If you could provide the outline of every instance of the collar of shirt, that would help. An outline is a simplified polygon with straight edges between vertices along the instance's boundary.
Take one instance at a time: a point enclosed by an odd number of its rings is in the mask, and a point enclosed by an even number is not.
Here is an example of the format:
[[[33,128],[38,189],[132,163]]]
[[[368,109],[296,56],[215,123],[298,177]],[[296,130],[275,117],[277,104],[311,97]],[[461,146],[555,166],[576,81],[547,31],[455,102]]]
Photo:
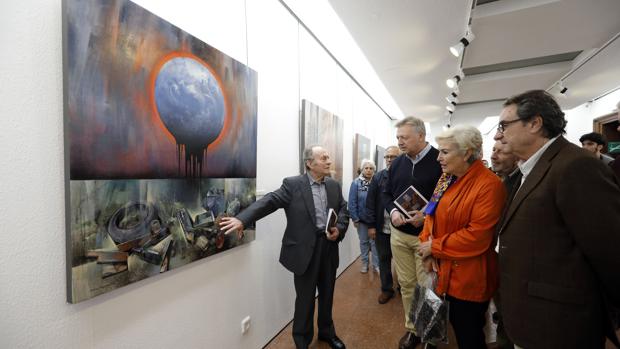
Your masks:
[[[508,176],[508,177],[512,177],[516,175],[519,171],[520,173],[520,168],[517,166]]]
[[[549,140],[537,151],[526,161],[519,161],[518,166],[522,174],[522,178],[521,183],[524,183],[525,180],[543,154],[552,143],[561,136],[557,136]]]
[[[325,178],[322,178],[321,181],[318,181],[314,179],[312,175],[308,172],[306,173],[309,180],[309,184],[312,185],[315,183],[319,185],[323,184],[325,180]]]
[[[424,147],[422,151],[421,151],[416,155],[413,158],[406,154],[405,155],[412,163],[414,165],[416,164],[430,151],[431,147],[430,143],[427,142],[425,147]]]

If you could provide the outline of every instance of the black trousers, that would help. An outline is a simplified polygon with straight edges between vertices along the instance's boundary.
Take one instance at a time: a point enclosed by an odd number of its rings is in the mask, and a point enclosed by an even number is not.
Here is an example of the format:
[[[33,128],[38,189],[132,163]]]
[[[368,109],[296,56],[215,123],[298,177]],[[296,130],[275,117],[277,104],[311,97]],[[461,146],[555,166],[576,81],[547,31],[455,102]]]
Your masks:
[[[486,321],[486,312],[488,307],[489,301],[483,302],[476,302],[461,300],[450,296],[446,296],[449,302],[449,316],[450,322],[454,330],[457,341],[458,349],[486,349],[485,336],[483,331]]]
[[[377,231],[375,240],[379,261],[381,289],[384,292],[388,292],[393,293],[393,280],[391,268],[392,253],[391,249],[390,240],[390,235],[382,233]]]
[[[319,336],[330,338],[336,335],[332,317],[332,310],[336,273],[339,264],[338,249],[338,243],[329,241],[325,237],[318,236],[316,242],[314,252],[308,268],[304,274],[294,276],[294,281],[296,293],[295,308],[293,323],[293,338],[297,348],[307,348],[311,342],[314,334],[313,323],[315,303],[315,293],[318,288],[318,319],[317,324]]]

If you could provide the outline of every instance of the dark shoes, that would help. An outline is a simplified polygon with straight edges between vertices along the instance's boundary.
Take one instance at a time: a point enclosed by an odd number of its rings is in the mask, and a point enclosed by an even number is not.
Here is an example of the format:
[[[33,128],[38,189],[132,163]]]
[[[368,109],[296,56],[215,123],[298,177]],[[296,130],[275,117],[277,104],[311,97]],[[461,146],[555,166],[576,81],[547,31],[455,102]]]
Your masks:
[[[329,338],[319,336],[317,340],[323,341],[329,344],[330,348],[335,349],[346,349],[345,345],[338,337],[334,335],[333,337]]]
[[[400,339],[399,344],[399,349],[414,349],[417,345],[421,343],[421,341],[420,337],[415,336],[412,332],[406,332],[406,334]]]
[[[379,304],[383,304],[387,303],[390,299],[394,297],[394,292],[388,292],[382,291],[378,298],[378,302]]]

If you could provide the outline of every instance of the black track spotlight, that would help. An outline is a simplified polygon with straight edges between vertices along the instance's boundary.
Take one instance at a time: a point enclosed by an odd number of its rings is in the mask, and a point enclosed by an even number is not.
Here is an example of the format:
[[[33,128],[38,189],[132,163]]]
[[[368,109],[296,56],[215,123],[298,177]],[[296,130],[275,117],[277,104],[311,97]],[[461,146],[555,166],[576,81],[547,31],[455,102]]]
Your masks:
[[[559,94],[558,96],[562,98],[567,98],[568,96],[568,88],[564,85],[562,81],[559,81],[557,84],[557,88],[559,92]]]
[[[457,86],[464,77],[464,75],[462,71],[460,70],[458,74],[453,77],[446,80],[446,84],[449,88],[453,88],[457,87]]]
[[[456,44],[450,47],[449,50],[454,57],[459,57],[463,54],[464,48],[468,46],[473,40],[475,37],[469,26],[464,37],[460,39],[460,41]]]
[[[455,105],[458,103],[458,99],[453,93],[449,95],[446,99],[447,102],[452,104]]]

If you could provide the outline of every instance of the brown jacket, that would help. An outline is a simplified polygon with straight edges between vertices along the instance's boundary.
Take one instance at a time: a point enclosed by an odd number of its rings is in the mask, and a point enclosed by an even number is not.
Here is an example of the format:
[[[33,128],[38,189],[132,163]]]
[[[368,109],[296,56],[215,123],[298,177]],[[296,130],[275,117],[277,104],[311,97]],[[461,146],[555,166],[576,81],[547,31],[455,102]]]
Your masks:
[[[560,136],[544,153],[511,202],[499,232],[500,246],[499,255],[501,311],[507,333],[514,343],[527,349],[548,348],[601,348],[608,325],[603,298],[604,293],[615,305],[620,303],[620,187],[610,168],[589,154]]]

